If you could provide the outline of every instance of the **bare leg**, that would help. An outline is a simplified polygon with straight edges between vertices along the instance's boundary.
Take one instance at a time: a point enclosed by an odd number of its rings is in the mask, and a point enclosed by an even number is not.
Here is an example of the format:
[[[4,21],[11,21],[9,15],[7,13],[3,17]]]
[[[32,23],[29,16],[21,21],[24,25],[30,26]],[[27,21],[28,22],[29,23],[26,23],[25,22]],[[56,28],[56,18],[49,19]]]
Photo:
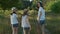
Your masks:
[[[23,29],[23,33],[26,34],[30,34],[30,29]]]
[[[18,34],[18,28],[16,27],[12,27],[12,34]]]
[[[14,34],[14,27],[12,25],[12,34]]]
[[[26,31],[26,34],[30,34],[30,30],[28,28]]]
[[[23,34],[26,34],[26,32],[23,27]]]
[[[28,31],[28,34],[30,34],[30,31]]]
[[[40,24],[37,24],[37,33],[40,34],[41,30],[41,29],[40,26],[41,28]]]
[[[15,34],[18,34],[18,27],[15,27]]]
[[[14,29],[13,27],[12,34],[14,34]]]
[[[42,28],[42,34],[45,34],[45,26],[44,28],[45,25],[43,23]]]

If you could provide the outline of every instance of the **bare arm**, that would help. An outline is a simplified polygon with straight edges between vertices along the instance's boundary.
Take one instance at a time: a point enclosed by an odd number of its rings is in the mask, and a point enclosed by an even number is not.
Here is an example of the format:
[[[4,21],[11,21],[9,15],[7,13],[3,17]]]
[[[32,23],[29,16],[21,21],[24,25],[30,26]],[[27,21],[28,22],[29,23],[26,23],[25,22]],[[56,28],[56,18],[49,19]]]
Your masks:
[[[37,18],[38,22],[40,22],[40,18],[42,14],[41,12],[37,13],[39,14]]]

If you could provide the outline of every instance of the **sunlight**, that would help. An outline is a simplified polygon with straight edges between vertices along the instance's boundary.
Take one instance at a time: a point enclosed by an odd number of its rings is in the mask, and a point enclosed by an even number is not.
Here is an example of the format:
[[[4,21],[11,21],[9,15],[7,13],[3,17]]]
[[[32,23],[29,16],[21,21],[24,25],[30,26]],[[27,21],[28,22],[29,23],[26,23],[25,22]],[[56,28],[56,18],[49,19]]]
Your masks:
[[[46,17],[46,19],[51,20],[53,18],[49,17]]]

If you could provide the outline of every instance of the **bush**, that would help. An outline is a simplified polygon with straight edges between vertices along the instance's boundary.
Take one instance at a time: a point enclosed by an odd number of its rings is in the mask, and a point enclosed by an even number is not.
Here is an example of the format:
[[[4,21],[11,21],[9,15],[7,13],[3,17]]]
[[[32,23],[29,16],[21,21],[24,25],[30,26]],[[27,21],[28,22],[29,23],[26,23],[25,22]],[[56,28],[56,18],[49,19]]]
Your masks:
[[[50,1],[48,2],[47,2],[45,6],[44,6],[46,11],[52,10],[50,9],[51,7],[55,2],[54,1]]]
[[[52,12],[56,13],[60,13],[60,1],[59,1],[55,3],[51,6],[51,8]]]

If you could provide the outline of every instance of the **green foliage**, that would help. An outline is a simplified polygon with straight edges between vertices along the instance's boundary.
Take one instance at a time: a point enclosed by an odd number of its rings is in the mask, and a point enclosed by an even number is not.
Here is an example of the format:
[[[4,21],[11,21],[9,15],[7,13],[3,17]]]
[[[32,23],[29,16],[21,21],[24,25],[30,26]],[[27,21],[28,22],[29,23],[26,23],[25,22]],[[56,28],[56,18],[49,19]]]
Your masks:
[[[51,8],[52,12],[56,13],[60,13],[60,1],[59,1],[55,3],[51,6]]]
[[[45,7],[46,11],[50,10],[51,6],[56,2],[53,1],[49,1],[51,2],[47,2]]]
[[[54,13],[60,13],[60,0],[48,0],[45,6],[45,10],[48,11],[50,11]]]
[[[31,7],[32,3],[33,2],[21,0],[0,0],[0,7],[4,10],[8,9],[8,10],[12,7],[17,7],[19,9],[29,8],[27,7],[31,8],[32,6]]]
[[[14,6],[16,6],[19,0],[0,0],[1,7],[3,10],[8,9],[9,9]]]
[[[16,8],[21,9],[28,8],[28,6],[31,10],[32,6],[32,2],[28,1],[20,0],[0,0],[0,7],[4,10],[8,9],[6,10],[8,10],[12,7],[18,7]]]

